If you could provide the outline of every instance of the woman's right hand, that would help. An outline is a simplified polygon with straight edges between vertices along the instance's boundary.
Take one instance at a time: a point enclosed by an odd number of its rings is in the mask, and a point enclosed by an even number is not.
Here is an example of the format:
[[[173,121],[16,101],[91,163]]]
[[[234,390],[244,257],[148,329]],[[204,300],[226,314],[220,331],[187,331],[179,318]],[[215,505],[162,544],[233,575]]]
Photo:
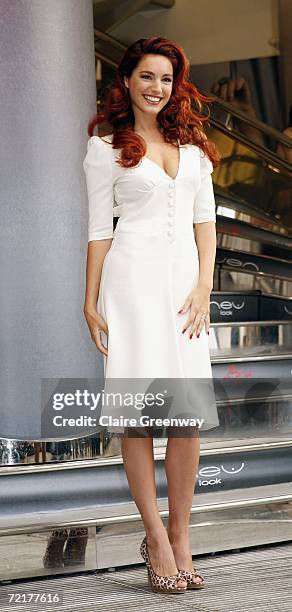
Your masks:
[[[101,315],[94,309],[89,309],[84,306],[84,314],[90,333],[92,341],[94,342],[98,350],[102,353],[107,356],[108,352],[107,348],[102,344],[100,334],[100,329],[108,336],[108,328],[107,324]]]

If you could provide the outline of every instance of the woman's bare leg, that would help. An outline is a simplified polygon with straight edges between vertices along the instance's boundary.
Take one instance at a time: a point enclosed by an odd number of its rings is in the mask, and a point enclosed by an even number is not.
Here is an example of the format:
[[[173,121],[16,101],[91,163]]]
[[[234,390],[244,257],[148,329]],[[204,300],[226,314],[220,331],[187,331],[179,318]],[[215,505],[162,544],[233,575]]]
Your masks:
[[[168,527],[168,536],[173,550],[176,563],[178,568],[182,570],[193,570],[192,557],[189,540],[189,528],[190,512],[192,505],[200,452],[200,440],[196,429],[188,430],[193,437],[179,437],[179,429],[172,430],[176,435],[171,434],[168,438],[165,459],[165,470],[168,483],[169,516]],[[192,581],[198,583],[203,582],[197,576]],[[182,435],[187,431],[183,430]]]
[[[178,570],[175,562],[174,555],[168,537],[167,533],[159,513],[156,494],[155,469],[153,450],[153,441],[152,437],[122,437],[121,448],[124,466],[131,493],[141,515],[144,524],[150,558],[154,571],[159,575],[165,576],[176,574]],[[179,580],[177,584],[182,587],[186,585],[185,580]]]

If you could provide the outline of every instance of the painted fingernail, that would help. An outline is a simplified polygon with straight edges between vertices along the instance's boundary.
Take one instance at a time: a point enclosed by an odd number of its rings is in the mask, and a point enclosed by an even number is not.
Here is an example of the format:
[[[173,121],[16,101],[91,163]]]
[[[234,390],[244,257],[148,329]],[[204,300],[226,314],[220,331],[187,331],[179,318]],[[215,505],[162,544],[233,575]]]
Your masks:
[[[209,335],[209,331],[207,331],[208,336]]]
[[[190,334],[189,339],[192,339],[193,335],[194,334]]]
[[[179,314],[183,312],[183,309],[182,309],[178,311],[178,315]]]
[[[197,338],[201,337],[200,336],[200,332],[198,335],[197,333]]]
[[[185,333],[186,329],[185,328],[182,332],[182,334]]]

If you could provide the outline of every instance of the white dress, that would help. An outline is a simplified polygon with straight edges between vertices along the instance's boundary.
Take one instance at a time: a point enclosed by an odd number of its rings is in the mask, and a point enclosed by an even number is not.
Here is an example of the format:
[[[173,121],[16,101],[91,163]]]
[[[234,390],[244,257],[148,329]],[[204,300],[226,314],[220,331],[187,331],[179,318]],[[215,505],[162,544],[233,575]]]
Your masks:
[[[102,342],[108,349],[108,356],[103,356],[105,378],[150,379],[212,379],[208,337],[204,327],[198,339],[195,335],[190,341],[188,330],[182,335],[183,325],[190,313],[177,314],[189,293],[197,285],[199,274],[199,257],[192,223],[216,222],[215,203],[211,173],[213,169],[212,163],[196,145],[180,145],[180,160],[177,174],[174,180],[157,164],[145,156],[135,168],[124,168],[115,163],[120,151],[111,146],[112,134],[103,138],[96,136],[90,138],[87,145],[87,153],[83,163],[86,179],[89,209],[88,241],[114,238],[104,260],[97,309],[108,324],[108,336],[101,331]],[[218,415],[215,403],[200,409],[205,422],[201,429],[209,429],[218,425]],[[118,224],[113,232],[113,216],[119,216]]]

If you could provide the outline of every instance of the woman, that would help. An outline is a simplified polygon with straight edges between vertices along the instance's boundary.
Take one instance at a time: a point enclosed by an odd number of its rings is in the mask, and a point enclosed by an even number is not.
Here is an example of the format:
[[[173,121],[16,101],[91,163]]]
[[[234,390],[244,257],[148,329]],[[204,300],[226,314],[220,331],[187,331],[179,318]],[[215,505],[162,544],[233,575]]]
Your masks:
[[[210,294],[212,289],[216,248],[215,205],[211,174],[214,165],[218,165],[219,157],[214,144],[209,142],[202,128],[204,117],[200,115],[201,103],[207,101],[187,79],[189,68],[185,54],[177,44],[161,37],[140,39],[129,47],[119,65],[115,83],[108,91],[103,112],[90,122],[88,130],[90,137],[84,162],[89,202],[89,232],[84,312],[92,340],[104,357],[105,378],[211,378],[211,369],[208,342],[210,318]],[[199,454],[198,426],[185,431],[170,427],[165,459],[165,467],[168,484],[169,514],[168,529],[164,528],[157,506],[152,435],[134,435],[132,430],[122,438],[122,457],[131,492],[143,520],[146,534],[139,549],[147,565],[149,581],[155,591],[170,593],[183,593],[188,588],[201,588],[205,582],[193,567],[188,532]],[[92,135],[94,127],[106,119],[112,127],[112,133],[104,138]],[[213,407],[205,417],[204,429],[218,426],[217,410]],[[113,215],[120,218],[113,232]],[[192,102],[198,107],[197,113],[191,109]]]

